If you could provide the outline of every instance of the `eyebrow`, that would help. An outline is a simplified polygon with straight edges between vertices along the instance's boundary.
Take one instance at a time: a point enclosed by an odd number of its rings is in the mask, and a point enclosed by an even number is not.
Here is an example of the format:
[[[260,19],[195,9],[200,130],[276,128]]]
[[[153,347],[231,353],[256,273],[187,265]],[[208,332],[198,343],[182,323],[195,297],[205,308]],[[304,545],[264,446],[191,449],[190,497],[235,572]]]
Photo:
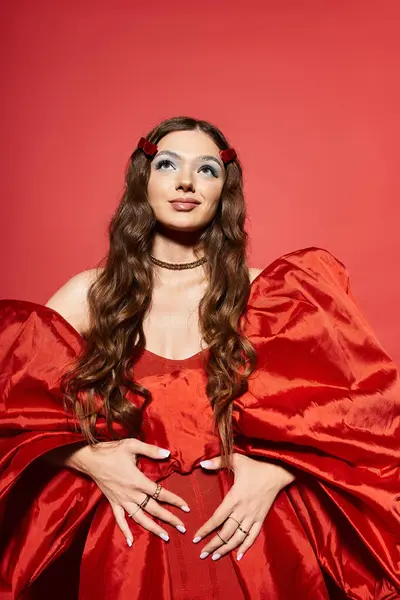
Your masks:
[[[213,161],[216,162],[223,170],[223,165],[221,161],[219,159],[212,155],[203,155],[196,158],[199,160]],[[156,156],[156,158],[161,155],[168,155],[181,160],[181,156],[177,153],[173,151],[165,150],[161,150]]]

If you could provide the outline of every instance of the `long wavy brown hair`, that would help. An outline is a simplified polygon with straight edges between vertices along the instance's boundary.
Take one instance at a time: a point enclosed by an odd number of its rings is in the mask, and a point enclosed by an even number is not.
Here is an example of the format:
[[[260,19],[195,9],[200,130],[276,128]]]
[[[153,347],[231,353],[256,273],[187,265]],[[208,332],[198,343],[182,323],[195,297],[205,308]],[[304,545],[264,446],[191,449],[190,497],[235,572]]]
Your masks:
[[[157,220],[146,196],[152,161],[137,147],[131,157],[125,173],[125,187],[120,203],[109,225],[109,249],[88,292],[89,327],[83,334],[85,342],[82,352],[69,372],[64,374],[62,382],[66,406],[72,408],[87,442],[96,444],[96,422],[100,416],[105,417],[108,430],[113,440],[118,438],[114,425],[119,422],[133,437],[141,437],[142,416],[151,399],[151,392],[134,381],[134,364],[146,344],[142,323],[151,305],[153,282],[153,269],[150,257]],[[244,200],[241,162],[237,159],[226,165],[226,176],[217,211],[212,221],[201,233],[194,249],[196,257],[203,253],[208,259],[204,266],[208,283],[207,289],[199,304],[199,324],[202,337],[207,346],[208,356],[204,364],[207,377],[206,391],[213,409],[214,423],[220,434],[224,466],[229,466],[233,445],[232,402],[247,390],[248,378],[255,368],[256,354],[253,346],[241,330],[241,316],[245,311],[250,293],[250,280],[246,254],[247,234],[244,228],[246,209]],[[149,141],[156,144],[168,133],[185,130],[199,130],[210,136],[221,150],[229,148],[228,141],[218,129],[207,121],[186,117],[175,117],[162,122],[145,135]],[[139,409],[127,397],[127,390],[144,398]]]

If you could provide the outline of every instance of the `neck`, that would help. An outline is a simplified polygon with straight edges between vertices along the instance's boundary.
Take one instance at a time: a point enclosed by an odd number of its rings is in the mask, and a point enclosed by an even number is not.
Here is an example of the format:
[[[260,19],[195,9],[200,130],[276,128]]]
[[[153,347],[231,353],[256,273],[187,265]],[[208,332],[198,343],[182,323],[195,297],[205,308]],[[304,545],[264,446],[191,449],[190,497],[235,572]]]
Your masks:
[[[194,252],[194,248],[199,239],[201,232],[171,231],[158,229],[154,237],[151,254],[156,258],[165,262],[174,263],[187,263],[192,262],[204,255],[200,252],[198,257]]]

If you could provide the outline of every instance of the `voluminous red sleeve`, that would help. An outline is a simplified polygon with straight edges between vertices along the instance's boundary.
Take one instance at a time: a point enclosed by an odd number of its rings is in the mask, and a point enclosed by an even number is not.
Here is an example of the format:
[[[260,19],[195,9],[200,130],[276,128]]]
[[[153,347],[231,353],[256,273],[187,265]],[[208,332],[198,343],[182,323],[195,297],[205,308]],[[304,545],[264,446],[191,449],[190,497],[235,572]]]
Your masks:
[[[59,379],[82,348],[83,338],[63,319],[55,311],[31,302],[15,300],[1,300],[0,305],[0,516],[2,523],[0,530],[0,597],[5,598],[17,598],[71,543],[77,530],[100,498],[100,491],[91,480],[69,469],[55,468],[37,459],[52,449],[82,441],[84,436],[74,427],[74,419],[65,412]]]
[[[251,337],[257,351],[258,365],[249,382],[249,391],[236,401],[233,416],[236,447],[249,455],[273,459],[295,471],[301,477],[286,491],[325,571],[351,598],[400,599],[400,382],[396,366],[381,346],[351,294],[348,273],[343,264],[327,251],[319,248],[309,248],[282,256],[258,277],[248,310],[246,332]]]

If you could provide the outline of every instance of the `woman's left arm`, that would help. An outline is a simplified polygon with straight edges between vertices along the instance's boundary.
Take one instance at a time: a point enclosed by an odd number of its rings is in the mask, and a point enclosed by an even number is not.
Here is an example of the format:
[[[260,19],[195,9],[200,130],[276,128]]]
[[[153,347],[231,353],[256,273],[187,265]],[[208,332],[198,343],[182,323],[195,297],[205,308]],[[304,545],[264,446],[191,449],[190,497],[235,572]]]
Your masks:
[[[211,517],[196,533],[193,541],[197,543],[217,528],[222,527],[215,536],[201,551],[200,558],[207,558],[212,552],[212,559],[216,560],[237,548],[237,560],[241,560],[246,551],[251,547],[260,532],[264,521],[276,497],[280,491],[295,480],[295,476],[286,469],[278,465],[261,460],[251,458],[242,454],[234,453],[232,463],[234,474],[234,483],[222,502]],[[201,467],[212,470],[221,468],[221,457],[217,457],[210,460],[202,461]]]
[[[291,504],[309,545],[324,573],[340,589],[348,590],[363,589],[371,598],[400,597],[400,484],[400,378],[396,365],[380,344],[353,297],[346,267],[324,249],[311,248],[288,254],[275,262],[263,277],[259,277],[247,316],[246,334],[253,340],[258,358],[256,375],[249,379],[249,391],[235,399],[232,419],[235,445],[245,455],[282,465],[296,474],[296,489],[288,491]],[[263,495],[265,515],[277,496],[271,489]],[[227,508],[233,508],[238,486],[235,481],[235,496]],[[268,538],[268,544],[278,547],[278,540]],[[257,467],[267,469],[267,463],[257,463]],[[261,527],[259,514],[255,531]]]

